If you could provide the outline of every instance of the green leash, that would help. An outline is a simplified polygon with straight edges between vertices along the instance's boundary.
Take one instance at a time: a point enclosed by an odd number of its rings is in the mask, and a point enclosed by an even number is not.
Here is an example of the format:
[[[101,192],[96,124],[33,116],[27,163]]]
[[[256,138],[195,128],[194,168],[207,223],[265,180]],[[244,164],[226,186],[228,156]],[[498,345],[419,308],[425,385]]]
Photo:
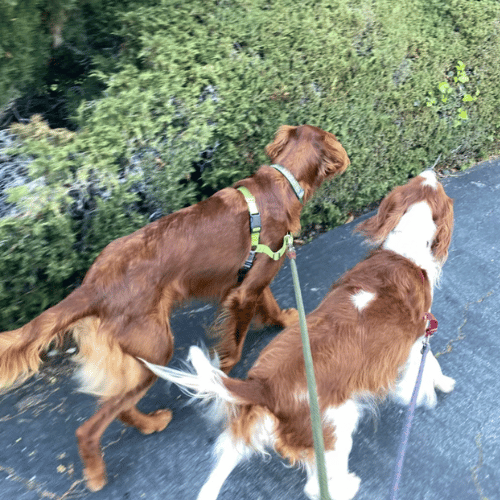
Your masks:
[[[306,377],[308,389],[313,439],[321,500],[331,500],[328,490],[328,484],[325,459],[324,443],[318,397],[311,350],[305,314],[296,263],[296,253],[293,247],[293,238],[292,242],[289,246],[288,251],[292,273],[295,294],[299,318],[305,365]]]
[[[305,314],[296,263],[296,254],[293,244],[293,238],[291,234],[285,235],[283,246],[277,252],[273,252],[268,246],[259,243],[261,227],[261,220],[255,198],[245,186],[236,188],[244,195],[249,211],[250,218],[251,248],[250,253],[243,267],[239,273],[239,281],[241,282],[253,263],[256,253],[264,253],[274,260],[279,260],[287,250],[290,260],[295,294],[299,318],[309,398],[313,438],[320,493],[320,500],[331,500],[328,490],[328,483],[325,460],[324,442],[323,437],[320,411],[312,356]],[[279,165],[270,165],[280,171],[290,182],[298,198],[302,203],[304,192],[293,176],[283,167]]]

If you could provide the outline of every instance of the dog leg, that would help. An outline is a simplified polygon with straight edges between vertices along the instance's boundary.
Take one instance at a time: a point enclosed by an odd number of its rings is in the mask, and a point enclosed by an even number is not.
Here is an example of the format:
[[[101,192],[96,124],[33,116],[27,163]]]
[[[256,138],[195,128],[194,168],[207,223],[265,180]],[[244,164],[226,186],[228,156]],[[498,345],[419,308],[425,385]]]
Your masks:
[[[451,392],[455,384],[455,380],[444,375],[435,356],[429,351],[426,358],[421,384],[417,400],[417,405],[426,407],[430,409],[434,408],[437,403],[436,388],[444,392]],[[422,339],[420,338],[413,345],[402,375],[398,381],[394,393],[395,399],[405,405],[409,404],[416,381],[422,357],[421,351],[422,347]]]
[[[232,438],[229,431],[225,431],[219,437],[216,444],[215,450],[217,457],[217,462],[208,479],[198,494],[197,500],[216,500],[225,481],[234,468],[243,460],[247,458],[252,454],[252,450],[248,446],[242,442],[237,443]]]
[[[104,402],[99,410],[88,420],[77,429],[76,434],[79,447],[79,451],[84,467],[84,476],[86,480],[87,487],[92,491],[97,491],[103,488],[107,481],[104,461],[100,449],[100,440],[102,435],[111,422],[121,414],[139,401],[157,378],[153,375],[148,375],[146,379],[138,387],[122,396],[118,396],[111,398]]]
[[[455,386],[455,381],[454,379],[443,374],[439,363],[434,355],[430,351],[426,363],[430,363],[428,367],[430,372],[430,376],[432,379],[432,384],[434,387],[442,392],[447,393],[451,392]]]
[[[324,451],[327,472],[329,492],[332,500],[351,500],[356,494],[360,485],[360,478],[355,474],[349,472],[348,461],[353,441],[352,436],[356,429],[360,414],[356,402],[349,400],[340,406],[327,409],[323,419],[335,427],[335,440],[334,449]],[[308,475],[308,480],[304,489],[306,496],[312,500],[319,500],[320,496],[317,470],[314,459],[311,463],[306,463],[306,468]]]
[[[276,326],[287,327],[299,321],[298,311],[295,308],[285,309],[280,308],[269,286],[264,289],[264,290],[258,301],[256,314],[262,322],[263,324],[278,325]]]
[[[272,308],[273,304],[279,309],[269,287],[270,281],[268,277],[274,277],[280,264],[265,256],[258,256],[256,262],[243,281],[237,288],[232,289],[224,299],[222,308],[224,320],[219,329],[221,339],[218,347],[218,351],[221,361],[221,369],[227,374],[240,359],[248,327],[256,312],[257,306],[261,301]],[[282,317],[281,320],[291,320],[287,316],[291,313],[286,313],[286,317]],[[264,293],[264,299],[260,298]]]
[[[223,309],[224,321],[220,328],[221,339],[217,348],[218,353],[220,357],[221,370],[227,374],[240,360],[245,338],[251,321],[255,313],[258,298],[259,297],[240,287],[232,291],[224,302]]]

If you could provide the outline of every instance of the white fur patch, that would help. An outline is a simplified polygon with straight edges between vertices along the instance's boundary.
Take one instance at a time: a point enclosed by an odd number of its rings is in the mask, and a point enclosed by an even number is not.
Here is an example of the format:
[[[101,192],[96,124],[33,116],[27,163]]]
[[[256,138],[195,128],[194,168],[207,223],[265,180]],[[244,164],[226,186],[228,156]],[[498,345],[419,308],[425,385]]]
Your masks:
[[[360,312],[377,296],[373,293],[362,290],[351,296],[351,300],[355,306]]]
[[[251,440],[252,448],[263,455],[267,455],[269,454],[266,450],[267,446],[273,448],[276,440],[275,430],[276,432],[277,419],[271,414],[267,414],[260,418],[255,425],[252,433]]]
[[[323,419],[326,425],[334,426],[336,441],[333,449],[325,452],[325,458],[328,481],[328,487],[332,500],[352,500],[359,489],[360,479],[353,473],[349,472],[348,465],[349,456],[352,446],[352,436],[356,429],[361,413],[358,404],[353,400],[348,400],[343,404],[337,407],[330,407],[324,412]],[[307,497],[315,500],[319,498],[319,492],[317,470],[314,463],[305,463],[308,479],[304,491]]]
[[[426,171],[422,172],[419,176],[424,178],[425,179],[422,183],[422,185],[432,187],[433,189],[437,189],[438,183],[437,177],[434,171],[430,170],[424,170]]]
[[[309,393],[306,391],[298,391],[294,393],[294,399],[299,403],[307,402],[309,405]]]
[[[389,234],[383,245],[384,249],[393,251],[411,260],[418,266],[426,270],[432,288],[437,283],[441,268],[440,264],[435,260],[431,250],[431,246],[437,229],[433,219],[432,211],[426,200],[412,204],[401,218],[398,224]]]
[[[197,500],[216,500],[223,485],[226,479],[235,467],[243,460],[252,455],[253,450],[241,440],[235,441],[231,435],[230,431],[227,430],[221,434],[216,442],[215,451],[217,459],[216,464],[209,477],[198,495]]]

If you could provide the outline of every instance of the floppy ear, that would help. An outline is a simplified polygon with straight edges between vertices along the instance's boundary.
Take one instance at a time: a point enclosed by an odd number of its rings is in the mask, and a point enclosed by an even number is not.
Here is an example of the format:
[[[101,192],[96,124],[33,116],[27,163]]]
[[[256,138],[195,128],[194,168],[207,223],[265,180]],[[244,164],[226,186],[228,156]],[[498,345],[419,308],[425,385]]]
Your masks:
[[[374,244],[380,244],[385,240],[391,231],[395,228],[410,205],[415,200],[411,200],[409,196],[405,196],[406,192],[406,186],[400,186],[395,189],[386,196],[381,203],[376,215],[357,225],[355,231],[361,233],[369,239]]]
[[[293,132],[298,128],[295,126],[281,125],[276,134],[273,142],[266,146],[265,151],[268,156],[273,162],[283,150],[289,141]]]
[[[446,260],[448,255],[448,251],[451,240],[453,229],[454,220],[453,219],[453,200],[446,195],[442,186],[439,186],[443,193],[443,197],[437,212],[435,222],[437,226],[437,229],[431,249],[435,257],[443,264]]]
[[[323,141],[323,159],[321,167],[324,177],[329,177],[344,172],[350,164],[350,160],[344,148],[334,135],[326,132]]]

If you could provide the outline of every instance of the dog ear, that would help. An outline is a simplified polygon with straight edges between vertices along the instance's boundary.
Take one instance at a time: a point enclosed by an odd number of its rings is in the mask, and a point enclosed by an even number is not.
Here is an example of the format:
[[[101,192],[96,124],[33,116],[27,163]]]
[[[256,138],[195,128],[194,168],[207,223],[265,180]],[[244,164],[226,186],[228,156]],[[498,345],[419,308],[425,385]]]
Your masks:
[[[293,133],[296,131],[297,127],[295,126],[282,125],[279,128],[275,136],[274,141],[266,146],[265,151],[268,156],[273,162],[283,150],[289,141]]]
[[[406,211],[414,200],[411,200],[409,196],[406,196],[406,186],[399,186],[389,193],[382,201],[376,214],[370,218],[362,222],[356,226],[355,231],[361,233],[369,239],[374,244],[381,244],[387,237],[391,231],[395,228]]]
[[[437,229],[431,249],[436,259],[443,263],[447,260],[448,252],[453,230],[453,200],[446,195],[441,185],[437,188],[442,192],[442,196],[440,196],[440,202],[434,214]]]
[[[323,141],[323,159],[321,167],[324,178],[330,177],[335,175],[340,174],[346,170],[350,163],[350,160],[343,146],[336,138],[333,134],[326,132]]]

